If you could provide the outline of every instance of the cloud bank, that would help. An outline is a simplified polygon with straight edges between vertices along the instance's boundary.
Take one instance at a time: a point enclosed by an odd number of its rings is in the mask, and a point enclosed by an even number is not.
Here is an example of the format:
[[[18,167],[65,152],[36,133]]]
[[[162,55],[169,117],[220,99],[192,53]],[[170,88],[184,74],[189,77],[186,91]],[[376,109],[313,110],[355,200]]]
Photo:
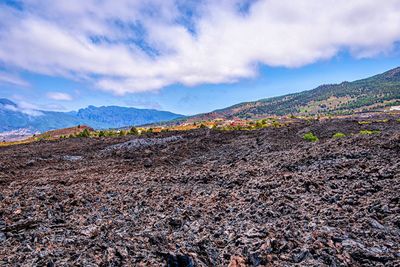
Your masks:
[[[111,1],[89,0],[83,1],[21,0],[18,5],[0,4],[0,64],[36,73],[89,81],[95,88],[119,95],[130,93],[158,90],[169,85],[180,84],[191,86],[206,83],[214,84],[235,82],[240,79],[255,77],[261,64],[270,66],[297,67],[332,58],[340,52],[345,51],[355,57],[364,58],[391,52],[400,38],[400,0],[377,1],[373,0],[250,0],[246,1],[228,0],[217,1],[149,0],[127,0]]]
[[[34,106],[26,102],[21,102],[17,104],[19,105],[4,105],[3,108],[15,112],[19,112],[28,115],[32,117],[42,116],[43,114],[42,112],[36,109],[36,106]]]

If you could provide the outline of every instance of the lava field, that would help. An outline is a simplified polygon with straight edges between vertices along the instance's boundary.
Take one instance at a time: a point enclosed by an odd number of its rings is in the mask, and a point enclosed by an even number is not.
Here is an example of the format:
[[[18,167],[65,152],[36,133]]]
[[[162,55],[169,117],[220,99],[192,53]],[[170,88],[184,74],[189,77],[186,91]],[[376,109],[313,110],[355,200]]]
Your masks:
[[[373,123],[359,124],[360,118],[337,118],[318,121],[299,120],[280,128],[271,127],[252,131],[222,131],[205,129],[183,132],[168,132],[136,137],[130,136],[114,138],[76,138],[57,141],[45,141],[0,148],[0,266],[228,266],[232,267],[255,266],[400,266],[400,123],[397,117],[369,118]],[[319,142],[307,142],[302,136],[311,131],[319,138]],[[331,138],[337,131],[347,135],[343,138]],[[361,129],[379,131],[372,134],[360,134]]]

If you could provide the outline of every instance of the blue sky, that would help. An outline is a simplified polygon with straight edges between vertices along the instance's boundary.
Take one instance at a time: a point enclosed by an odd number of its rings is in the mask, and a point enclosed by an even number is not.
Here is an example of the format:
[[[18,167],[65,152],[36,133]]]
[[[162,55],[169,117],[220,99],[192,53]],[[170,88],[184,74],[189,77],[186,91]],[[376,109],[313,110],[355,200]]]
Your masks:
[[[5,97],[32,108],[52,110],[74,110],[91,105],[115,105],[161,109],[183,114],[194,114],[213,110],[241,102],[312,89],[321,84],[350,81],[374,75],[399,66],[400,14],[400,1],[390,0],[380,3],[372,1],[331,1],[301,0],[295,2],[286,0],[276,1],[164,1],[158,0],[140,1],[132,0],[110,1],[49,1],[8,1],[0,1],[0,97]],[[329,2],[335,3],[335,10],[329,9]]]

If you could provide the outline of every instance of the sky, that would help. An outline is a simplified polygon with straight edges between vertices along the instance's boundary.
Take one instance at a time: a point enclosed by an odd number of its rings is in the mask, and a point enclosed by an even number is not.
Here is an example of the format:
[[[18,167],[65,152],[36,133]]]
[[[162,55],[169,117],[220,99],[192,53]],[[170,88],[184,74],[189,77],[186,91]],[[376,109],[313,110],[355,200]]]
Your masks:
[[[166,110],[187,115],[211,111],[241,102],[249,101],[311,89],[323,84],[361,79],[400,66],[400,0],[244,0],[240,1],[234,0],[78,0],[58,1],[50,0],[0,0],[0,97],[9,98],[25,109],[68,111],[90,106],[115,105]]]

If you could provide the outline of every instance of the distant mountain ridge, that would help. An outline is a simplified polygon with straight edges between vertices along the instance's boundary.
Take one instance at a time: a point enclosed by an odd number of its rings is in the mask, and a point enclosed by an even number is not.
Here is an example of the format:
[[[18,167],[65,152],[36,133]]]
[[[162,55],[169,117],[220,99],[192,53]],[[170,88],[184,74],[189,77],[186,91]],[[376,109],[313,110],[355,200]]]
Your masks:
[[[187,117],[169,112],[146,109],[140,109],[114,106],[100,107],[90,106],[80,110],[67,113],[35,110],[22,110],[13,102],[7,99],[0,99],[0,132],[12,131],[20,129],[28,129],[34,132],[42,132],[56,129],[72,127],[80,124],[87,125],[96,129],[119,128],[135,125],[153,124],[167,121],[174,124],[189,121],[196,121],[220,118],[257,118],[269,116],[295,115],[344,114],[350,114],[356,112],[365,112],[385,109],[391,106],[400,106],[400,66],[381,74],[372,77],[351,82],[343,82],[339,84],[322,85],[314,89],[297,93],[277,97],[262,99],[257,101],[240,103],[226,108],[207,113]]]
[[[257,101],[240,103],[229,107],[211,112],[193,116],[187,119],[192,121],[220,118],[253,118],[277,115],[307,115],[330,114],[350,114],[356,112],[367,112],[377,110],[381,110],[388,107],[400,105],[400,66],[381,74],[364,79],[351,82],[343,82],[339,84],[334,84],[322,85],[314,89],[297,93],[282,96],[263,99]]]
[[[37,132],[43,132],[51,130],[72,127],[78,125],[87,125],[94,128],[99,129],[117,128],[171,120],[183,117],[183,115],[177,114],[171,112],[148,109],[141,109],[115,106],[101,107],[96,107],[92,106],[72,112],[60,112],[36,110],[25,110],[21,108],[15,103],[8,99],[3,99],[0,99],[0,132],[14,131],[20,129],[29,129],[32,133]]]
[[[0,100],[0,107],[1,105],[4,106],[8,106],[6,105],[10,106],[17,107],[17,105],[15,103],[8,99],[2,98]]]
[[[111,128],[109,127],[104,127],[104,125],[113,125],[112,129],[126,126],[137,125],[141,125],[150,123],[155,122],[166,121],[177,118],[184,117],[181,115],[166,111],[161,111],[150,109],[141,109],[124,107],[114,106],[103,106],[99,107],[89,106],[87,108],[81,109],[76,113],[75,117],[80,119],[84,121],[92,121],[97,123],[97,125],[92,123],[94,128]],[[136,116],[131,116],[134,114]]]

